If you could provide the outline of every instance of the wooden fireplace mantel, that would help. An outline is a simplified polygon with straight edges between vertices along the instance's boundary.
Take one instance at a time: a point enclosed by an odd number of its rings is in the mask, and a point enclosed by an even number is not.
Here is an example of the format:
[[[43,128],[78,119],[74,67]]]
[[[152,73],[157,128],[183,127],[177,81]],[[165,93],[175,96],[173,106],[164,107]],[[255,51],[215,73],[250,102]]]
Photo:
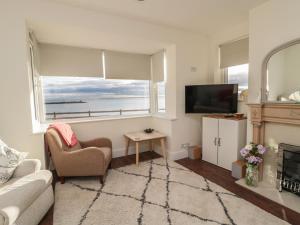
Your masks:
[[[253,126],[253,142],[256,143],[264,144],[265,128],[265,123],[267,122],[296,125],[300,125],[300,104],[270,103],[263,104],[248,104],[250,111],[250,116],[251,122]]]

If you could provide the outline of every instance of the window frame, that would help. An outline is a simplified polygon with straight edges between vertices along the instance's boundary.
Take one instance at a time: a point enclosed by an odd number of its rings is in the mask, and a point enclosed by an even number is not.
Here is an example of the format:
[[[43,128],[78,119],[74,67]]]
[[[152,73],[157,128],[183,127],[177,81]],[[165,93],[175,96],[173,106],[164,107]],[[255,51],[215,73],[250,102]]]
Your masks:
[[[165,110],[159,112],[158,105],[158,91],[157,84],[153,80],[152,74],[149,83],[149,112],[141,114],[126,115],[118,115],[96,116],[92,117],[64,118],[52,120],[47,120],[46,113],[42,84],[42,77],[36,67],[35,62],[35,41],[29,37],[28,45],[29,49],[30,68],[31,70],[29,76],[29,85],[31,94],[33,98],[30,102],[32,110],[32,114],[33,130],[38,125],[45,125],[55,121],[56,122],[64,122],[73,123],[95,121],[110,120],[119,119],[134,118],[147,117],[157,115],[164,115],[167,113],[166,100],[167,87],[166,76],[166,54],[164,50],[164,73],[165,93]],[[103,53],[102,55],[102,61],[106,60],[105,59]]]
[[[153,89],[152,87],[153,95],[152,93],[153,99],[153,103],[154,103],[153,107],[154,111],[154,115],[165,116],[167,113],[166,101],[167,85],[167,63],[166,50],[164,50],[163,53],[163,66],[164,80],[162,81],[156,81],[156,83],[153,79],[153,73],[152,76],[152,83]],[[158,96],[158,84],[163,82],[165,86],[165,107],[164,111],[159,111]]]
[[[159,106],[159,83],[163,83],[165,87],[165,100],[166,98],[166,82],[164,81],[159,81],[161,82],[156,82],[155,85],[155,97],[156,101],[155,108],[155,112],[159,114],[165,114],[166,112],[166,101],[165,103],[165,107],[163,111],[160,111]]]
[[[227,68],[222,69],[222,73],[223,83],[228,84],[229,84],[228,71],[229,67],[225,67]],[[242,92],[238,94],[239,101],[243,101],[241,97],[241,94]],[[248,79],[248,83],[247,90],[249,87],[249,69],[248,70],[248,75],[247,73]],[[248,65],[248,69],[249,67],[249,63],[244,63],[246,64],[240,64],[243,65],[247,64]],[[238,66],[240,65],[235,65]]]
[[[32,94],[32,103],[31,101],[32,107],[32,116],[33,122],[37,122],[40,123],[44,121],[44,114],[43,95],[41,89],[40,75],[39,74],[36,67],[35,60],[35,53],[36,55],[34,42],[29,38],[28,44],[28,48],[30,72],[29,76],[30,82],[29,86],[31,94]]]

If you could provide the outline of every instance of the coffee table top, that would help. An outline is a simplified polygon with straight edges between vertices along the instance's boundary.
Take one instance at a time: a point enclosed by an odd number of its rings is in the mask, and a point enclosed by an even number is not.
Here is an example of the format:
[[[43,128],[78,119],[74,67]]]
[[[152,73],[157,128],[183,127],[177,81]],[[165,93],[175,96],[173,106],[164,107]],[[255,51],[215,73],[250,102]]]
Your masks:
[[[144,131],[140,131],[138,132],[131,132],[124,135],[126,137],[133,141],[137,142],[141,141],[145,141],[149,140],[165,138],[167,137],[166,135],[157,131],[153,131],[152,133],[145,133]]]

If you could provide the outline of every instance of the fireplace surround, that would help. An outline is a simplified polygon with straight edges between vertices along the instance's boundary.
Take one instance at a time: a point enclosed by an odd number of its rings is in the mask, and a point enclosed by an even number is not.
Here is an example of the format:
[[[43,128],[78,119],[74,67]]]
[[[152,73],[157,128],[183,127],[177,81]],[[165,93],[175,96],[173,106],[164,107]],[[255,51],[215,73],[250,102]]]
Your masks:
[[[289,138],[289,134],[283,134],[284,138],[280,139],[279,143],[288,141],[300,146],[298,138],[296,137],[299,133],[300,123],[300,104],[291,104],[265,103],[263,104],[250,104],[248,105],[250,112],[248,117],[252,125],[253,136],[252,141],[256,143],[264,144],[265,145],[271,143],[271,148],[264,157],[264,165],[263,178],[257,187],[253,187],[246,185],[244,177],[236,182],[237,184],[253,192],[263,196],[269,199],[295,211],[296,212],[300,213],[300,200],[299,196],[283,189],[281,193],[277,187],[277,167],[278,169],[277,159],[279,150],[276,146],[276,139],[270,139],[270,129],[277,128],[281,129],[290,127],[293,137],[294,138]],[[273,129],[271,132],[274,138],[280,133],[275,132],[275,134]],[[283,153],[283,145],[280,145]]]
[[[300,125],[300,104],[291,104],[269,103],[263,104],[248,104],[250,111],[250,117],[253,128],[253,142],[259,144],[265,144],[265,129],[266,123],[289,124],[289,125],[298,126]],[[278,147],[278,155],[277,159],[278,161],[277,165],[276,186],[281,192],[283,189],[300,195],[300,146],[295,146],[287,144],[281,143]]]
[[[250,111],[250,116],[251,122],[253,126],[253,142],[256,143],[264,144],[265,138],[265,123],[270,123],[287,124],[300,126],[300,104],[294,104],[272,103],[265,103],[263,104],[248,104]]]

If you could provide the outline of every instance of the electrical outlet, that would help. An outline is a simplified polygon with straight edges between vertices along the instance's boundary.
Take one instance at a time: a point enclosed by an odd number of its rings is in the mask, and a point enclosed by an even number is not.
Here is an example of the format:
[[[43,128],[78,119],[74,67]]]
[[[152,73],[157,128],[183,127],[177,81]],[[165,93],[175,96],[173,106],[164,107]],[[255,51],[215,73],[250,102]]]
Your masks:
[[[197,67],[193,66],[191,66],[191,72],[197,72]]]

